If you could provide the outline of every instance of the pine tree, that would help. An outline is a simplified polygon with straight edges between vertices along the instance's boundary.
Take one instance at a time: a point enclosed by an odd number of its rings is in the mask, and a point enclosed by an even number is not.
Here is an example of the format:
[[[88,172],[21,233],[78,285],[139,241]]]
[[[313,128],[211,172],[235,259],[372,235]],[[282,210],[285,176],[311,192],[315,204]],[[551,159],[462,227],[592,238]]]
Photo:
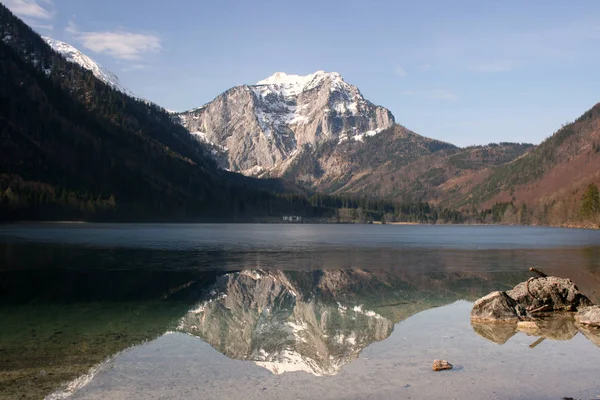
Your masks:
[[[588,187],[586,191],[582,197],[580,212],[581,217],[587,220],[592,220],[596,218],[600,213],[600,194],[598,188],[596,184],[592,183]]]

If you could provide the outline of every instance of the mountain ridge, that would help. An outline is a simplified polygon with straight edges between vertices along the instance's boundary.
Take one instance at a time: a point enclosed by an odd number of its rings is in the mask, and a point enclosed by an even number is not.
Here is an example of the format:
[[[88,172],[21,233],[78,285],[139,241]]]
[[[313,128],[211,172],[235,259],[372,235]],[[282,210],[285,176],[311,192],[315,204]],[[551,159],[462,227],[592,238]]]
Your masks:
[[[124,87],[116,75],[94,60],[73,46],[65,42],[45,36],[41,37],[55,51],[65,57],[66,60],[79,65],[83,68],[92,72],[96,77],[116,90],[117,90],[132,97],[136,97],[129,90]]]
[[[226,159],[230,170],[252,174],[253,170],[267,170],[282,166],[297,154],[305,144],[313,145],[331,140],[342,141],[350,139],[360,140],[365,136],[371,136],[394,124],[394,118],[390,111],[365,99],[357,88],[345,82],[339,73],[318,71],[306,76],[290,75],[279,72],[253,85],[243,85],[234,87],[217,96],[214,100],[200,107],[176,115],[184,126],[201,140],[218,146],[222,151],[221,156]]]
[[[451,218],[455,221],[564,225],[596,222],[582,220],[578,210],[583,189],[600,178],[597,166],[600,161],[600,105],[595,106],[571,124],[567,124],[538,146],[520,143],[504,143],[462,148],[417,134],[398,124],[390,111],[365,99],[359,89],[344,81],[340,73],[320,71],[303,76],[278,72],[254,85],[234,86],[204,106],[182,113],[172,113],[115,88],[113,76],[70,46],[62,43],[63,54],[54,52],[42,38],[2,6],[0,10],[0,41],[5,79],[2,88],[2,120],[6,151],[0,176],[0,202],[41,212],[37,207],[48,199],[65,205],[70,202],[84,214],[93,209],[113,210],[116,202],[134,208],[159,210],[169,203],[169,212],[206,213],[199,204],[219,204],[220,212],[241,215],[250,210],[303,210],[310,214],[316,211],[297,193],[312,193],[311,204],[351,204],[359,208],[375,204],[387,213],[392,203],[422,203],[426,220],[437,221],[437,214],[426,202],[447,210],[461,210],[468,218]],[[258,190],[270,191],[293,190],[283,201]],[[272,179],[254,180],[224,170]],[[64,55],[76,51],[70,59]],[[118,174],[118,166],[127,173]],[[261,201],[273,202],[266,206]]]

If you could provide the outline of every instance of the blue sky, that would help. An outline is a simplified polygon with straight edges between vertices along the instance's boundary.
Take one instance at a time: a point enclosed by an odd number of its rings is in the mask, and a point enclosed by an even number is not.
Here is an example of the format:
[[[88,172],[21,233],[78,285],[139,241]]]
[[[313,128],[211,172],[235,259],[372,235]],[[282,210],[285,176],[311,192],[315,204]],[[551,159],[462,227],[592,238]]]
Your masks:
[[[152,0],[89,1],[73,0],[1,0],[40,33],[70,43],[117,74],[124,85],[138,95],[173,110],[183,110],[203,105],[231,86],[254,83],[278,71],[303,75],[319,70],[340,72],[346,81],[359,87],[366,98],[391,110],[399,123],[420,134],[462,145],[507,141],[538,143],[600,101],[600,1],[509,1],[401,1],[395,0],[347,1],[223,0],[216,1]]]

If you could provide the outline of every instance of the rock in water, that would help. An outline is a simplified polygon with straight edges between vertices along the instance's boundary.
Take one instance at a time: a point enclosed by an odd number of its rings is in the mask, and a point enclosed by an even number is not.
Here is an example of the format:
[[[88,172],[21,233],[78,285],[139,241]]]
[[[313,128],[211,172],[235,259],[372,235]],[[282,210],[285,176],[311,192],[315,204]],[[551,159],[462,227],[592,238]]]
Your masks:
[[[522,319],[526,319],[528,315],[527,311],[505,292],[496,291],[491,293],[475,302],[474,306],[471,312],[471,318],[474,321],[489,322],[517,322]]]
[[[575,316],[575,321],[580,325],[586,325],[592,327],[600,328],[600,306],[596,305],[585,307],[580,309]]]
[[[569,279],[551,276],[534,278],[521,283],[506,293],[519,304],[530,310],[544,307],[543,311],[575,311],[582,307],[589,306],[593,304],[586,296],[581,293],[573,282]]]
[[[449,361],[443,360],[434,360],[432,367],[433,370],[436,371],[449,370],[453,368],[453,365],[448,362]]]

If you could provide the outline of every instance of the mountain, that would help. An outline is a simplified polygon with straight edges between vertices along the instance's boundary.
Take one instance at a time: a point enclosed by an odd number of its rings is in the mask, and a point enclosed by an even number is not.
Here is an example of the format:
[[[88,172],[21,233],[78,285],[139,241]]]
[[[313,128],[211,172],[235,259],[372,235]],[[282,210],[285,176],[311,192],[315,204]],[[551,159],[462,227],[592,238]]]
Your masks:
[[[493,167],[509,162],[530,150],[535,146],[528,144],[506,143],[460,148],[450,144],[421,136],[398,124],[360,143],[327,143],[308,148],[292,161],[282,173],[283,178],[295,181],[314,190],[339,195],[350,195],[389,199],[396,201],[427,201],[435,203],[452,195],[455,190],[464,190],[464,183],[476,179]]]
[[[162,108],[130,97],[100,80],[92,73],[55,52],[40,36],[0,4],[0,128],[0,140],[3,149],[0,161],[0,219],[12,219],[191,220],[238,220],[294,212],[310,215],[315,211],[302,196],[288,196],[284,199],[263,189],[279,186],[277,182],[252,180],[218,169],[212,160],[208,150]]]
[[[122,85],[117,76],[92,59],[81,52],[70,44],[54,39],[47,37],[42,37],[50,47],[58,53],[62,55],[67,61],[78,64],[83,68],[92,72],[94,76],[114,89],[128,95],[133,96],[131,92]]]
[[[484,179],[477,182],[466,192],[449,202],[454,207],[489,207],[497,203],[512,204],[507,210],[504,222],[515,223],[529,223],[553,225],[567,225],[571,224],[597,226],[598,221],[582,221],[578,210],[584,190],[589,184],[600,182],[600,103],[594,106],[575,121],[562,127],[533,150],[509,163],[497,167]]]
[[[339,73],[318,71],[306,76],[290,75],[280,72],[253,85],[245,85],[232,88],[202,107],[179,114],[175,117],[200,140],[210,146],[217,163],[223,168],[262,178],[282,178],[310,190],[334,195],[359,196],[397,201],[423,201],[440,202],[447,195],[465,192],[471,185],[464,182],[483,177],[495,166],[512,161],[533,148],[527,144],[506,143],[464,148],[422,136],[396,123],[391,111],[365,100],[358,88],[346,83]]]
[[[328,142],[361,141],[366,137],[373,136],[394,125],[394,118],[390,111],[365,100],[358,88],[345,82],[338,73],[319,71],[306,76],[290,75],[280,72],[253,85],[237,86],[218,96],[211,102],[199,108],[178,114],[179,121],[201,140],[217,146],[229,169],[254,175],[276,168],[282,169],[306,147]]]

